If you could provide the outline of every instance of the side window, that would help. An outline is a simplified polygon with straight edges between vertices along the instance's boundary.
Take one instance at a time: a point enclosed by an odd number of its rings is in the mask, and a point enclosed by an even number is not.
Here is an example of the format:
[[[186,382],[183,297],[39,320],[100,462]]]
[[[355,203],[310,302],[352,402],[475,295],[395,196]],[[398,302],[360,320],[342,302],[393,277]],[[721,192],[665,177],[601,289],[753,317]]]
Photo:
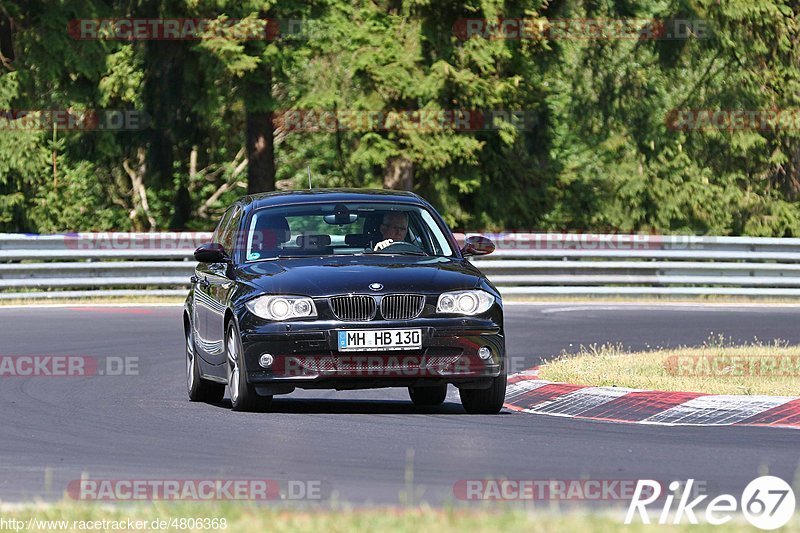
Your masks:
[[[220,242],[228,254],[232,255],[235,252],[236,238],[242,217],[242,209],[237,206],[229,210],[230,215],[223,218],[225,224],[221,226]]]
[[[212,243],[221,243],[223,239],[221,239],[223,231],[227,224],[233,212],[233,208],[229,208],[229,209],[225,211],[213,234]]]

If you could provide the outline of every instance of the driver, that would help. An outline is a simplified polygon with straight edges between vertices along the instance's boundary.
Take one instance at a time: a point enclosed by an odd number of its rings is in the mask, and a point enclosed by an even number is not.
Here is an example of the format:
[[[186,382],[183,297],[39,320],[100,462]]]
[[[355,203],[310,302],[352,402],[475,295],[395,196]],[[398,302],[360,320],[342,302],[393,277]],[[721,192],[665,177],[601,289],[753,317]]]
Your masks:
[[[401,242],[405,240],[408,230],[408,215],[404,212],[394,211],[385,213],[383,219],[382,223],[379,228],[383,240],[377,243],[374,248],[374,251],[378,251],[396,242]]]

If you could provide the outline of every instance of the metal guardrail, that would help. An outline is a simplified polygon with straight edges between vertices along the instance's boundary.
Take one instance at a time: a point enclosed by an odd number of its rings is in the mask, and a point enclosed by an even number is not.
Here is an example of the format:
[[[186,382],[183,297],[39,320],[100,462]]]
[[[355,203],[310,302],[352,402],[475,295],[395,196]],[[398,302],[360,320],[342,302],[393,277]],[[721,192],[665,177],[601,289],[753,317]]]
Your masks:
[[[734,295],[772,297],[800,297],[800,239],[731,237],[545,233],[486,234],[498,247],[492,255],[472,260],[498,287],[503,295]],[[191,253],[201,243],[210,240],[211,233],[82,233],[76,234],[39,236],[16,234],[0,234],[0,299],[17,299],[94,296],[125,296],[135,294],[184,295],[195,266]]]

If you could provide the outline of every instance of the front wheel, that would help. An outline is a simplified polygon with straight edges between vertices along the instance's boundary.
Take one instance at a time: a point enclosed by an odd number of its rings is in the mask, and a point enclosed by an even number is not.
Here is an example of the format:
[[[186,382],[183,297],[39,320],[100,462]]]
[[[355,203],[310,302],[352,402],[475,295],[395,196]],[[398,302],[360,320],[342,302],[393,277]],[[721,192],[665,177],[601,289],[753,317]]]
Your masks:
[[[504,402],[506,390],[507,378],[505,371],[497,377],[492,379],[491,387],[484,389],[459,389],[459,393],[463,407],[470,414],[496,414],[502,409]]]
[[[243,363],[244,355],[238,328],[232,320],[227,329],[226,344],[228,386],[231,403],[234,411],[259,411],[266,410],[271,404],[272,396],[262,396],[258,395],[253,385],[247,382],[245,367]]]
[[[195,402],[218,403],[223,399],[225,390],[224,385],[205,380],[201,376],[194,343],[191,326],[189,326],[189,330],[186,334],[186,374],[188,394],[191,401]]]
[[[409,394],[413,404],[423,406],[433,406],[442,404],[446,398],[447,388],[447,384],[443,385],[422,387],[409,387]]]

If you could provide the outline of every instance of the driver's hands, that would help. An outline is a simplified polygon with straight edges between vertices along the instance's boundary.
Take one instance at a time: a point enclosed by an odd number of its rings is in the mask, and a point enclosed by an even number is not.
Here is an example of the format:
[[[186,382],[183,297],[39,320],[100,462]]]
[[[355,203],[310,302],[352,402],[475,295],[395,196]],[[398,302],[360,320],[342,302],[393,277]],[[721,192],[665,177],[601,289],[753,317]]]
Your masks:
[[[394,243],[395,242],[391,239],[387,239],[377,243],[374,248],[374,251],[378,251],[383,249]]]

